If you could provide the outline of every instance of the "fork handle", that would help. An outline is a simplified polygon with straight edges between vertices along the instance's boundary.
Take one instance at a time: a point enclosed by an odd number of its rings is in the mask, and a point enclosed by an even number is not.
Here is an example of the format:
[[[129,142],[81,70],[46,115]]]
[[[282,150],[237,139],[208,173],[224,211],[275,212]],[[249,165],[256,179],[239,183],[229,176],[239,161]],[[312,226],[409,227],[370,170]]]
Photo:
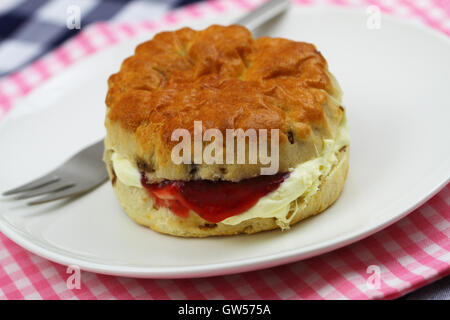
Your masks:
[[[285,11],[290,5],[290,0],[270,0],[265,3],[251,12],[237,20],[235,23],[246,27],[250,30],[255,30],[255,29],[271,19]]]

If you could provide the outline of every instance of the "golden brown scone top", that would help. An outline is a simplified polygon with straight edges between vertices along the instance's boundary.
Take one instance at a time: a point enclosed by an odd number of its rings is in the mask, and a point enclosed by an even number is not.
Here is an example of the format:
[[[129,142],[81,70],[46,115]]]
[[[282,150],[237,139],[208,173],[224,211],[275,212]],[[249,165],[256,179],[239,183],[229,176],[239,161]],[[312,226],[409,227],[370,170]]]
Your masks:
[[[268,37],[254,39],[246,28],[235,25],[226,27],[215,25],[201,31],[185,28],[172,32],[161,32],[151,40],[141,44],[136,49],[135,54],[124,61],[119,72],[110,77],[108,83],[109,89],[106,100],[108,111],[106,124],[109,133],[114,130],[133,137],[135,145],[131,150],[122,150],[130,156],[141,158],[155,166],[162,165],[161,161],[169,161],[171,147],[177,143],[170,141],[172,130],[183,127],[193,132],[194,121],[202,121],[204,130],[208,128],[217,128],[225,134],[225,129],[245,129],[280,128],[280,153],[284,152],[283,144],[292,145],[294,141],[304,145],[305,152],[295,160],[291,155],[288,167],[313,157],[307,145],[313,143],[316,151],[322,149],[316,142],[332,136],[343,115],[343,110],[340,106],[340,90],[327,68],[327,62],[313,44]],[[111,142],[115,149],[124,148],[125,142]]]

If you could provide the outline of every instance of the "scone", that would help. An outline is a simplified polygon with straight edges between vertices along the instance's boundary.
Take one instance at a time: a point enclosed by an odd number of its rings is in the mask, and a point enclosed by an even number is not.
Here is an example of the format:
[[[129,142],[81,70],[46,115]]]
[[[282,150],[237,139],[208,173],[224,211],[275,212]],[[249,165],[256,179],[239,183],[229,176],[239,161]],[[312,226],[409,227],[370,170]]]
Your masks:
[[[294,223],[325,210],[338,198],[346,180],[349,157],[349,142],[344,108],[341,104],[341,91],[337,82],[328,70],[327,62],[314,45],[285,39],[264,37],[255,40],[249,31],[241,26],[214,26],[200,31],[184,28],[176,31],[159,33],[151,40],[141,44],[135,49],[135,54],[124,61],[119,72],[111,76],[108,81],[105,151],[104,158],[117,199],[124,210],[134,221],[162,233],[187,237],[198,237],[251,233],[278,228],[287,229]],[[180,150],[180,129],[188,136],[182,157],[173,158]],[[206,150],[210,150],[214,161],[208,160]],[[243,140],[236,142],[240,133],[245,133]],[[208,137],[208,132],[215,133],[214,138]]]

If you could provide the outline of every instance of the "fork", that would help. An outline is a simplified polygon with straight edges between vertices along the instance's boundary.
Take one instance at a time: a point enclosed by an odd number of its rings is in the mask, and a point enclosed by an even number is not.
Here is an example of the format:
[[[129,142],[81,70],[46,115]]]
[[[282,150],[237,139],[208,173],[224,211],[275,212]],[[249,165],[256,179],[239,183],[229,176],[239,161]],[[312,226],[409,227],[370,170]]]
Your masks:
[[[35,205],[82,194],[91,190],[103,183],[109,178],[104,164],[102,160],[104,148],[104,142],[102,140],[80,151],[56,169],[45,175],[21,186],[7,191],[2,194],[5,196],[12,195],[16,195],[15,200],[31,198],[41,196],[41,197],[26,204],[31,205]],[[253,10],[235,22],[235,24],[245,25],[248,29],[253,30],[286,10],[290,4],[290,0],[270,0]]]
[[[73,156],[56,169],[43,176],[21,186],[7,191],[3,193],[4,196],[18,194],[15,200],[24,199],[46,195],[36,200],[27,203],[33,205],[40,204],[84,193],[93,189],[108,179],[108,175],[102,159],[104,147],[102,140],[89,146]]]

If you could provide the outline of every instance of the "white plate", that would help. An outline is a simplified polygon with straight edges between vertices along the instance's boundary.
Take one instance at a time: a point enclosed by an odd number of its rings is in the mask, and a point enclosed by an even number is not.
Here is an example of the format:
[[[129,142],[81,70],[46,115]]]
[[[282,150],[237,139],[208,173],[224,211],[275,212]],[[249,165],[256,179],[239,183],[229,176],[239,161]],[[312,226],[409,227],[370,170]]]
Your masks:
[[[108,274],[139,277],[170,278],[207,276],[247,271],[286,263],[320,254],[345,245],[367,236],[400,219],[448,183],[450,175],[450,45],[447,39],[430,30],[384,16],[380,30],[367,30],[365,13],[338,9],[304,9],[296,7],[263,30],[267,34],[315,43],[327,59],[331,69],[342,85],[351,134],[351,164],[347,183],[339,200],[326,212],[297,225],[287,232],[273,231],[250,236],[221,237],[205,239],[183,239],[159,234],[134,223],[122,211],[116,201],[109,183],[78,199],[29,208],[21,202],[0,199],[0,230],[11,239],[34,253],[63,264],[75,264],[86,270]],[[103,136],[104,100],[107,76],[116,70],[123,58],[130,54],[142,37],[99,53],[77,64],[39,88],[21,102],[0,126],[0,192],[25,182],[53,168],[77,150]],[[235,19],[233,15],[212,16],[190,25],[201,28],[213,22],[227,23]]]

